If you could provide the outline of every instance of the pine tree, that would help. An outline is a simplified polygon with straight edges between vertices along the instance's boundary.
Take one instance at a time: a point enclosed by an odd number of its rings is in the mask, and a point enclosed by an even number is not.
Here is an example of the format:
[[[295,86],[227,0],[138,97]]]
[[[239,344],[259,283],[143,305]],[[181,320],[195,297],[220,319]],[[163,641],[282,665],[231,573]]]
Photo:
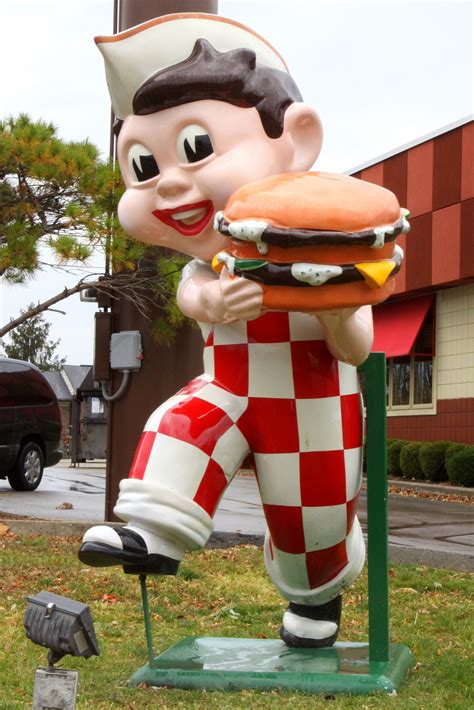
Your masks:
[[[43,121],[32,121],[26,114],[0,121],[0,275],[11,282],[22,282],[40,267],[40,246],[45,245],[50,248],[57,263],[61,265],[73,262],[85,263],[93,252],[107,250],[115,271],[132,268],[143,253],[143,246],[125,236],[116,217],[116,206],[123,190],[120,174],[109,162],[101,161],[98,149],[89,142],[65,142],[58,137],[56,127]]]
[[[45,319],[43,315],[37,315],[25,321],[9,334],[10,343],[5,343],[5,351],[8,357],[30,362],[44,371],[56,370],[60,370],[65,363],[65,359],[60,359],[55,352],[61,340],[54,341],[50,339],[49,334],[51,326]],[[33,308],[35,304],[31,303],[22,313],[26,313]]]
[[[158,304],[162,314],[150,326],[158,343],[171,343],[184,319],[176,305],[174,287],[184,260],[181,256],[170,257],[156,256],[157,268],[141,267],[140,260],[145,253],[145,246],[129,238],[122,229],[116,215],[118,202],[123,192],[122,178],[117,167],[101,160],[98,149],[89,142],[65,142],[58,137],[55,125],[41,121],[33,121],[26,114],[0,121],[0,277],[11,283],[22,283],[37,271],[43,268],[41,246],[47,246],[53,256],[55,268],[66,268],[72,264],[85,264],[93,252],[95,261],[98,253],[104,256],[104,273],[80,278],[75,286],[68,288],[0,326],[0,338],[65,298],[91,287],[116,297],[131,299],[144,316]]]

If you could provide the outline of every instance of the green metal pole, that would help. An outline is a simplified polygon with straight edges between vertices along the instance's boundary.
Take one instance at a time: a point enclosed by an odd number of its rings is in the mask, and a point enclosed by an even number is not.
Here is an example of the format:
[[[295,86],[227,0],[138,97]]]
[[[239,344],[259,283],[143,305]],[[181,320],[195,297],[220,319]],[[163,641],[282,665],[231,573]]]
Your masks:
[[[387,662],[389,658],[389,618],[388,595],[388,501],[386,435],[386,364],[385,353],[372,353],[360,369],[365,373],[365,393],[367,416],[367,503],[368,525],[368,580],[369,602],[369,657],[371,662]]]
[[[146,584],[146,575],[143,574],[139,576],[141,591],[143,612],[144,618],[146,636],[149,665],[151,667],[153,663],[154,655],[151,625],[148,601],[148,596]]]

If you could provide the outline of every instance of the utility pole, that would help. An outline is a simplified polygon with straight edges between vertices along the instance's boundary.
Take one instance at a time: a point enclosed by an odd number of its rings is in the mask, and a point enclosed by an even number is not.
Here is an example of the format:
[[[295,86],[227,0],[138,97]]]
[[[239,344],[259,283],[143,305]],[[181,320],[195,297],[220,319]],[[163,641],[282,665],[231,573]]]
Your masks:
[[[111,310],[111,319],[103,319],[104,326],[114,332],[129,330],[141,331],[144,357],[140,371],[132,375],[126,396],[109,404],[105,520],[112,520],[120,480],[126,478],[145,422],[154,409],[202,371],[202,338],[199,331],[186,327],[182,329],[171,347],[159,346],[153,341],[150,332],[150,324],[139,312],[130,301],[123,299],[112,299]],[[217,13],[217,0],[114,0],[114,34],[156,17],[177,12],[198,12]],[[108,348],[108,340],[99,324],[96,328],[96,352],[100,342]],[[110,391],[115,392],[120,383],[121,372],[111,371]],[[113,157],[115,150],[115,141],[111,130],[110,152]],[[160,313],[158,307],[151,317],[157,317]],[[102,352],[102,360],[109,354]]]

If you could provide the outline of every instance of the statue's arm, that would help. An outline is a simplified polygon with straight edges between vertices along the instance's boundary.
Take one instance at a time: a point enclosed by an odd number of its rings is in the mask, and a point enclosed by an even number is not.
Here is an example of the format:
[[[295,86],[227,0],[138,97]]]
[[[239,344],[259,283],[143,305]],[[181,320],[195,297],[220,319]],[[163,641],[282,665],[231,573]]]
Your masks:
[[[363,306],[357,309],[349,308],[337,309],[316,314],[323,328],[328,349],[337,359],[356,366],[361,364],[368,358],[373,342],[373,323],[371,306]]]

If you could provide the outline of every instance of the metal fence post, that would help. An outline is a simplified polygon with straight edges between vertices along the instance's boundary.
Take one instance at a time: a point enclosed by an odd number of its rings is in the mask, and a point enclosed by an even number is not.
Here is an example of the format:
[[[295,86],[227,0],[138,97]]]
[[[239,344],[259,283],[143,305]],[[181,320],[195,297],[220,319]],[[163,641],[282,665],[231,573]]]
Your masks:
[[[385,353],[372,353],[360,369],[365,374],[365,395],[367,415],[367,502],[368,528],[368,582],[369,604],[369,661],[384,662],[389,661],[389,618],[388,595],[388,496],[387,473],[386,428],[386,362]]]

